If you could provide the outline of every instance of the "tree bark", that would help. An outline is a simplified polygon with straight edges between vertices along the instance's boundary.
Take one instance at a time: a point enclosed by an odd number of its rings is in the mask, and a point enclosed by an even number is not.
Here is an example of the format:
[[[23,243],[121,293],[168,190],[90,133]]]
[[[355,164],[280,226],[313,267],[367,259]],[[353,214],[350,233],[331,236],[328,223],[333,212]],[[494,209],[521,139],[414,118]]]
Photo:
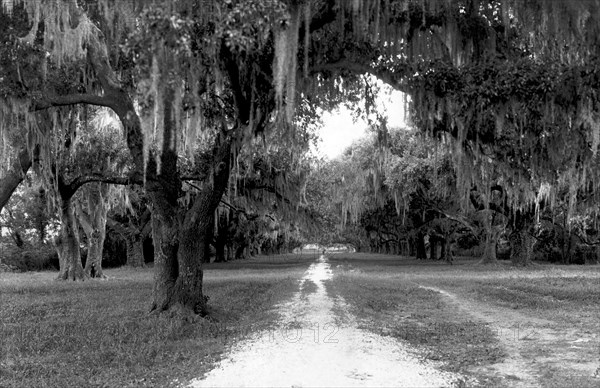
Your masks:
[[[86,276],[81,261],[79,236],[75,218],[74,211],[70,198],[68,199],[62,199],[61,208],[61,230],[56,242],[56,247],[59,258],[59,262],[60,266],[58,280],[84,280]]]
[[[181,190],[181,182],[177,169],[177,157],[175,145],[165,141],[160,155],[161,161],[161,169],[158,175],[156,163],[151,156],[146,171],[157,179],[148,180],[147,189],[152,207],[153,234],[155,250],[155,272],[152,310],[164,311],[177,305],[203,315],[206,311],[206,303],[202,289],[203,277],[202,264],[209,250],[209,229],[213,228],[213,215],[226,189],[230,171],[231,138],[222,132],[215,140],[215,144],[213,148],[212,187],[208,185],[196,195],[191,209],[186,212],[182,221],[178,214],[178,195]],[[170,102],[173,97],[173,91],[167,91],[164,95],[164,139],[175,139],[173,132],[175,131],[172,108]]]
[[[438,239],[434,236],[430,236],[429,242],[430,244],[430,259],[433,260],[437,260],[437,256],[436,251]]]
[[[530,265],[532,261],[532,257],[533,247],[535,240],[528,229],[530,228],[523,228],[513,231],[509,237],[509,241],[511,248],[511,260],[514,265],[525,266]]]
[[[95,184],[92,186],[88,186],[83,194],[85,203],[78,207],[77,213],[83,230],[86,235],[88,243],[88,251],[86,263],[84,270],[88,277],[105,278],[102,268],[103,248],[106,235],[106,225],[108,209],[106,196],[108,192],[108,187],[104,184]]]
[[[103,273],[102,266],[103,246],[106,234],[105,228],[94,229],[91,235],[88,235],[88,252],[86,264],[84,270],[87,276],[97,278],[103,278],[107,277]]]
[[[158,155],[150,153],[146,169],[146,190],[150,199],[152,218],[154,250],[154,281],[152,310],[163,311],[168,309],[175,303],[174,288],[180,274],[180,268],[178,262],[178,251],[180,247],[180,225],[178,200],[182,183],[180,179],[177,164],[175,125],[171,103],[174,97],[174,91],[168,87],[163,96],[163,140],[162,149],[158,151]],[[160,172],[156,161],[156,157],[160,158]],[[190,268],[183,268],[184,272]]]
[[[143,267],[145,264],[143,246],[143,239],[141,233],[137,232],[130,232],[126,238],[126,251],[127,256],[126,265],[135,268],[139,267]]]
[[[444,237],[440,239],[441,245],[442,246],[441,253],[439,260],[443,260],[449,263],[452,263],[454,256],[453,257],[452,246],[452,242],[449,236],[444,236]]]
[[[226,217],[219,217],[217,234],[214,237],[215,258],[215,262],[225,262],[226,260],[225,249],[228,237],[227,232],[228,227]],[[208,232],[210,237],[213,235],[212,228]]]
[[[168,309],[172,305],[173,289],[178,278],[179,270],[177,259],[177,252],[179,248],[179,233],[177,211],[176,195],[170,199],[166,191],[156,188],[148,189],[149,196],[152,206],[152,231],[154,247],[154,272],[153,299],[151,310],[163,311]]]
[[[173,302],[202,315],[206,314],[206,301],[204,297],[202,288],[203,276],[202,265],[209,250],[210,241],[206,236],[212,236],[211,230],[214,226],[214,213],[227,187],[230,172],[231,160],[231,138],[222,133],[218,137],[213,152],[213,187],[206,188],[198,193],[191,210],[186,213],[180,235],[180,244],[178,254],[179,275],[176,281]]]
[[[417,234],[416,239],[416,259],[420,260],[424,260],[427,259],[426,251],[425,242],[424,238],[425,236],[423,232],[419,231]]]
[[[173,302],[192,310],[196,313],[203,314],[206,312],[206,304],[204,299],[202,286],[203,282],[203,274],[202,265],[208,252],[209,242],[206,237],[209,229],[213,227],[211,220],[211,213],[215,210],[211,205],[210,193],[203,193],[198,195],[191,210],[187,212],[180,235],[180,244],[177,257],[180,270],[175,286]]]
[[[2,210],[16,189],[23,180],[27,172],[30,168],[32,164],[32,157],[27,147],[22,147],[19,152],[17,157],[12,161],[10,170],[6,172],[5,176],[0,177],[0,211]]]
[[[497,245],[499,233],[495,233],[494,231],[490,231],[486,233],[484,245],[484,249],[482,257],[480,263],[483,264],[493,264],[497,263]]]
[[[246,241],[245,241],[242,243],[236,248],[235,253],[235,259],[238,260],[244,259],[247,257],[246,254],[247,249],[248,245]]]
[[[494,215],[488,215],[487,212],[484,216],[485,242],[483,254],[480,263],[483,264],[493,264],[497,263],[497,245],[500,234],[500,230],[499,230],[493,226]]]

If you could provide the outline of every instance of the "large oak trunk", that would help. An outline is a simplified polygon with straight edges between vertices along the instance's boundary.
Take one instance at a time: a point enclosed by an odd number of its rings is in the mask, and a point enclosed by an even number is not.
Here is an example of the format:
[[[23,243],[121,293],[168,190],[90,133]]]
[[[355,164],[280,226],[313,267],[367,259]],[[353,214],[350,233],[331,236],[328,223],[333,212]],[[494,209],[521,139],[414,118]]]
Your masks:
[[[484,244],[484,249],[482,257],[480,263],[483,264],[492,264],[497,263],[497,243],[498,239],[497,234],[491,232],[486,233],[486,238]]]
[[[181,305],[185,308],[190,309],[197,313],[202,314],[206,313],[206,301],[203,294],[202,285],[203,278],[202,263],[208,260],[209,246],[212,239],[212,228],[214,228],[214,214],[227,187],[230,171],[231,139],[222,134],[216,141],[213,151],[213,185],[201,191],[197,194],[192,207],[186,214],[183,223],[183,227],[180,234],[180,244],[177,257],[179,269],[179,275],[176,282],[172,303]]]
[[[59,256],[59,267],[60,265],[58,280],[84,280],[86,276],[81,262],[80,243],[78,231],[75,219],[74,210],[70,199],[63,199],[61,205],[61,229],[58,238],[55,240],[57,252]]]
[[[525,266],[531,264],[532,258],[533,247],[535,240],[527,228],[523,228],[513,232],[509,237],[509,241],[511,248],[511,260],[514,265]]]
[[[494,225],[497,215],[487,210],[483,215],[483,223],[485,238],[483,249],[483,254],[480,263],[483,264],[494,264],[498,262],[498,258],[496,254],[498,245],[498,240],[500,237],[501,228]]]
[[[152,310],[164,311],[174,305],[174,288],[180,273],[178,262],[178,252],[180,245],[180,224],[178,199],[182,185],[179,175],[177,163],[175,127],[171,103],[174,95],[173,90],[168,89],[164,94],[163,131],[163,142],[162,149],[158,155],[160,159],[160,170],[154,155],[150,155],[146,170],[146,191],[150,200],[154,249],[154,281]]]
[[[500,234],[500,228],[494,227],[493,222],[494,218],[487,215],[486,214],[484,220],[485,236],[484,249],[480,264],[492,264],[497,263],[497,245]]]
[[[154,272],[153,301],[151,309],[161,311],[168,309],[173,302],[173,289],[177,280],[179,273],[177,258],[177,254],[179,247],[179,222],[177,218],[177,207],[176,200],[174,204],[166,198],[166,193],[161,190],[153,190],[149,195],[153,206],[152,213],[152,229],[154,248]]]
[[[102,268],[103,248],[106,235],[106,226],[108,209],[106,196],[108,192],[108,186],[100,184],[96,184],[88,188],[84,195],[86,203],[78,208],[77,214],[83,230],[87,237],[88,249],[86,264],[84,270],[87,276],[99,278],[105,278]]]
[[[93,231],[91,235],[88,235],[88,253],[85,267],[83,268],[87,276],[98,278],[105,278],[102,268],[103,247],[106,234],[105,229],[98,229]]]
[[[179,304],[188,309],[192,309],[196,313],[203,314],[207,310],[202,288],[203,278],[202,264],[206,259],[210,242],[207,238],[209,229],[213,227],[212,220],[212,213],[217,208],[212,206],[212,192],[203,192],[197,197],[191,210],[187,212],[180,235],[180,244],[177,257],[179,268],[179,275],[174,288],[173,303]]]
[[[202,290],[203,273],[202,264],[208,251],[209,239],[209,229],[213,227],[213,216],[227,186],[230,171],[231,141],[224,133],[216,138],[213,152],[212,185],[206,184],[204,189],[197,193],[191,209],[187,210],[181,220],[178,204],[178,197],[181,190],[181,181],[178,174],[176,149],[175,144],[169,144],[165,140],[160,156],[161,166],[159,174],[156,162],[150,158],[147,169],[147,190],[152,208],[152,220],[155,255],[155,272],[152,310],[162,311],[177,306],[199,313],[206,312],[206,303]],[[172,92],[166,92],[164,108],[164,139],[172,139],[172,143],[176,137],[172,135],[175,130],[171,108]]]

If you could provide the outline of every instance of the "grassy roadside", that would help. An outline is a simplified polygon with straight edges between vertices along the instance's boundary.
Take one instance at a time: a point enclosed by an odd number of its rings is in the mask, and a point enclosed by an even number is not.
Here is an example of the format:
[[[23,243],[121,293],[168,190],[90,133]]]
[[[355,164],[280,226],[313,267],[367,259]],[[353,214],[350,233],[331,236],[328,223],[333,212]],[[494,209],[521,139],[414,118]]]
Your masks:
[[[329,292],[342,296],[351,307],[353,313],[357,318],[361,328],[383,335],[390,336],[405,342],[423,351],[422,355],[427,359],[442,362],[445,370],[466,374],[468,366],[495,363],[503,358],[504,354],[496,339],[492,330],[483,323],[459,313],[444,302],[438,293],[420,287],[397,271],[390,268],[389,257],[377,262],[370,263],[368,256],[353,255],[349,257],[338,255],[329,259],[335,276],[327,285]],[[490,385],[497,385],[499,382],[484,376],[473,376]]]
[[[297,291],[297,281],[310,263],[309,259],[293,256],[261,257],[261,258],[223,264],[207,265],[205,275],[205,293],[210,296],[211,319],[186,319],[180,316],[148,315],[152,277],[151,269],[136,270],[120,269],[106,271],[110,280],[75,283],[54,282],[55,272],[0,274],[0,387],[167,387],[177,380],[181,382],[201,376],[232,342],[255,331],[270,327],[275,317],[272,307]]]
[[[560,387],[571,386],[592,388],[600,386],[600,304],[600,266],[540,266],[532,269],[509,270],[504,273],[494,273],[482,274],[469,280],[458,276],[441,279],[422,278],[424,282],[433,283],[457,295],[466,296],[480,305],[491,307],[496,312],[495,317],[503,326],[498,330],[511,335],[513,341],[518,346],[521,357],[530,362],[540,384],[545,387]]]
[[[453,266],[435,262],[418,261],[391,256],[351,254],[347,255],[334,255],[329,259],[335,274],[328,290],[344,297],[366,329],[401,339],[424,350],[427,358],[443,361],[448,369],[468,374],[473,373],[481,385],[496,386],[516,383],[488,372],[507,359],[525,360],[542,386],[597,386],[599,380],[593,376],[594,361],[600,366],[598,319],[600,315],[600,266],[577,267],[537,266],[527,269],[516,269],[503,265],[492,267],[476,265],[473,261],[458,260]],[[477,314],[470,314],[449,301],[443,294],[419,286],[433,287],[452,293],[458,301],[475,301],[465,306],[479,309]],[[520,324],[519,338],[508,338],[512,342],[507,347],[507,336],[515,334],[514,324]],[[489,318],[486,324],[481,317]]]

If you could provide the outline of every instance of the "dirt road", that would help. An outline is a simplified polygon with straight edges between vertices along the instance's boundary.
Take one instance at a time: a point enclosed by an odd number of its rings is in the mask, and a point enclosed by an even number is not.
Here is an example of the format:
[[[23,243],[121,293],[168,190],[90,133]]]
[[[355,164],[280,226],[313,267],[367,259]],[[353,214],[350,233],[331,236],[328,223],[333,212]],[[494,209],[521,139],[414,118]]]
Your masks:
[[[243,386],[262,387],[285,386],[290,387],[333,386],[431,387],[450,386],[459,376],[437,370],[433,364],[417,358],[415,351],[391,338],[380,336],[357,328],[356,322],[342,298],[333,298],[326,292],[324,281],[331,278],[332,274],[326,257],[322,256],[310,266],[300,283],[298,291],[291,300],[279,306],[280,319],[274,330],[260,332],[247,340],[241,341],[232,348],[228,356],[213,370],[203,377],[193,381],[188,387],[236,387]]]

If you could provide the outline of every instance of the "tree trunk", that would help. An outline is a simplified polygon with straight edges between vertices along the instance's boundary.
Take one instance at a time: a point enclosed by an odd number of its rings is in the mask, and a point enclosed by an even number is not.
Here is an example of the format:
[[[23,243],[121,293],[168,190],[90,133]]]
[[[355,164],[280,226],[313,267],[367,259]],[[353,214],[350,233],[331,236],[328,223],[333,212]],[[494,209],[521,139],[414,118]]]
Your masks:
[[[244,242],[236,248],[235,255],[235,259],[237,260],[246,258],[246,249],[248,246],[247,242]]]
[[[562,244],[561,245],[561,254],[562,256],[560,262],[564,264],[568,263],[567,262],[567,258],[570,253],[570,238],[568,237],[569,233],[567,230],[566,221],[565,222],[565,223],[561,229]]]
[[[61,205],[61,228],[60,233],[56,241],[56,247],[59,258],[59,267],[60,265],[58,280],[84,280],[86,276],[82,265],[80,251],[80,244],[78,230],[75,219],[74,211],[70,199],[63,199]]]
[[[483,254],[480,263],[483,264],[493,264],[497,263],[497,243],[498,239],[495,233],[491,232],[486,234],[486,236]]]
[[[106,195],[108,194],[108,186],[105,184],[95,184],[85,188],[83,195],[83,202],[78,208],[77,214],[81,225],[86,235],[88,243],[88,253],[86,263],[84,270],[87,276],[99,278],[105,278],[102,269],[103,248],[106,235],[106,227],[108,208]]]
[[[95,69],[111,107],[118,115],[123,125],[129,150],[138,171],[145,171],[146,192],[149,199],[152,216],[152,228],[154,251],[154,278],[152,310],[163,311],[179,304],[192,307],[197,310],[206,308],[202,292],[202,257],[207,251],[206,231],[205,226],[217,207],[225,189],[229,179],[232,135],[239,132],[240,128],[224,129],[215,141],[212,179],[207,179],[205,188],[211,195],[199,194],[190,212],[181,220],[178,213],[178,197],[181,191],[181,181],[178,173],[177,162],[175,126],[172,109],[174,93],[168,85],[163,95],[164,100],[163,127],[163,146],[161,150],[151,151],[146,160],[144,156],[144,139],[140,121],[131,98],[120,83],[110,64],[103,40],[92,37],[88,43],[88,55]],[[248,122],[249,105],[240,100],[239,105],[245,113],[239,122]],[[202,208],[207,214],[192,214],[197,208]],[[203,203],[201,197],[212,199],[200,207],[196,202]],[[156,161],[158,156],[161,167],[159,173]],[[235,73],[237,69],[232,62],[231,71]]]
[[[155,273],[152,310],[163,311],[176,306],[202,314],[206,313],[206,303],[202,290],[203,275],[202,264],[209,251],[209,229],[213,228],[213,216],[226,189],[230,170],[231,138],[222,133],[215,139],[213,150],[212,185],[207,185],[196,195],[191,209],[187,211],[182,221],[178,216],[178,196],[181,190],[181,182],[177,169],[177,157],[175,145],[165,141],[162,149],[160,174],[155,175],[158,167],[150,156],[146,172],[155,177],[147,182],[147,189],[152,207],[153,236],[155,251]],[[175,139],[173,132],[175,131],[170,102],[173,96],[168,90],[165,94],[164,125],[164,139]]]
[[[218,228],[216,236],[214,236],[215,260],[215,262],[226,262],[225,248],[227,241],[228,237],[227,232],[228,227],[226,217],[219,217],[218,224]],[[210,237],[214,235],[213,228],[211,228],[207,231],[208,233],[208,241],[211,241]],[[207,259],[211,259],[210,258],[207,254]]]
[[[210,226],[206,232],[205,241],[207,242],[204,246],[204,251],[201,257],[203,263],[211,263],[211,251],[210,247],[212,244],[216,252],[215,261],[218,261],[217,243],[214,237],[214,228]],[[211,220],[211,225],[214,222]]]
[[[449,236],[444,236],[444,237],[440,239],[441,245],[442,246],[440,258],[439,259],[445,261],[449,263],[452,263],[454,257],[453,255],[452,248],[452,244],[451,240]]]
[[[437,260],[436,254],[437,242],[438,239],[434,236],[430,236],[429,242],[430,244],[430,259],[433,260]]]
[[[41,210],[35,217],[35,227],[38,233],[38,240],[40,245],[43,245],[45,243],[46,235],[46,231],[48,220],[45,214],[43,214]],[[40,189],[38,194],[39,196],[40,205],[39,205],[42,209],[46,209],[47,205],[47,200],[46,193],[44,189]]]
[[[11,162],[11,167],[0,179],[0,212],[11,197],[13,193],[23,180],[32,163],[32,157],[27,147],[22,147],[19,152],[18,156]]]
[[[176,300],[174,287],[180,274],[180,268],[178,262],[178,251],[180,247],[180,225],[178,200],[182,183],[179,176],[177,165],[178,158],[176,148],[174,132],[176,131],[171,104],[174,96],[174,91],[169,88],[164,92],[163,133],[163,139],[171,139],[171,141],[165,140],[158,156],[160,160],[160,173],[154,154],[149,155],[146,170],[146,190],[150,200],[154,251],[154,278],[152,311],[165,311],[175,304]],[[197,240],[201,236],[196,236]],[[189,269],[184,267],[184,271]]]
[[[177,259],[180,270],[175,286],[173,303],[179,304],[186,308],[194,311],[195,313],[204,314],[206,310],[206,303],[204,299],[202,287],[203,279],[202,263],[204,262],[209,251],[209,242],[206,237],[208,233],[208,229],[213,227],[210,214],[215,209],[210,209],[210,198],[207,198],[209,193],[203,193],[198,195],[191,210],[187,212],[179,238],[180,242]]]
[[[417,234],[415,244],[416,242],[416,259],[423,260],[427,259],[426,252],[425,242],[424,238],[425,236],[420,230]]]
[[[231,139],[221,135],[216,141],[213,151],[214,160],[213,181],[212,188],[206,188],[197,195],[191,210],[186,213],[180,237],[180,244],[178,254],[179,275],[175,286],[173,302],[202,315],[206,314],[206,302],[202,288],[203,275],[202,264],[209,253],[210,236],[214,227],[214,213],[227,187],[230,171]]]
[[[179,271],[177,257],[177,253],[179,246],[179,221],[177,217],[177,210],[176,195],[174,201],[168,198],[167,192],[157,189],[153,189],[148,191],[152,207],[152,230],[154,249],[154,271],[153,302],[150,310],[165,311],[173,304],[173,290],[178,277]]]
[[[531,264],[533,247],[535,240],[527,228],[523,228],[519,230],[513,231],[509,237],[509,241],[511,248],[511,260],[514,265],[525,266]]]
[[[493,264],[497,263],[497,245],[500,234],[500,230],[499,230],[493,226],[493,215],[489,217],[486,213],[484,220],[485,236],[484,251],[480,263],[483,264]]]
[[[97,278],[103,278],[107,277],[103,273],[102,267],[103,247],[106,234],[105,229],[95,229],[90,237],[88,234],[88,252],[86,264],[84,268],[86,275]]]
[[[127,254],[126,265],[134,268],[141,267],[145,265],[143,245],[143,240],[142,235],[138,232],[129,233],[126,239],[126,250]]]
[[[152,213],[151,217],[154,252],[154,277],[152,310],[162,311],[168,309],[173,303],[173,289],[179,273],[177,257],[179,242],[178,196],[182,188],[177,169],[176,138],[172,111],[173,91],[168,89],[164,94],[163,135],[163,150],[152,151],[146,160],[144,153],[144,137],[140,120],[134,105],[134,101],[123,86],[112,68],[107,54],[105,41],[93,35],[87,43],[88,55],[104,90],[104,94],[110,103],[109,105],[117,114],[124,128],[128,148],[138,171],[145,171],[146,192],[148,196]],[[155,158],[160,158],[161,168],[159,174]]]
[[[225,250],[225,242],[221,240],[221,239],[217,237],[217,238],[214,245],[215,249],[215,262],[224,262],[226,261]]]

